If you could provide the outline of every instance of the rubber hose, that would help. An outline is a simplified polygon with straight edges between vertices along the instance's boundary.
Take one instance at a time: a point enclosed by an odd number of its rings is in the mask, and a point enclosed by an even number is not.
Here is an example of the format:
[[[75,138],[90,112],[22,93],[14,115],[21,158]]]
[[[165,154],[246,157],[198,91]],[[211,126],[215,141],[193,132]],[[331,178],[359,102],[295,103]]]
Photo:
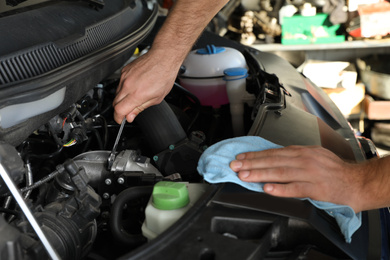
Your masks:
[[[111,209],[111,213],[110,222],[109,222],[112,234],[115,239],[125,245],[132,246],[136,247],[146,242],[146,238],[141,234],[131,234],[124,230],[122,224],[122,215],[123,209],[128,202],[132,200],[138,199],[146,196],[150,196],[153,190],[153,186],[145,186],[141,187],[135,187],[129,188],[121,192],[116,198],[113,204]]]
[[[156,154],[168,148],[170,145],[175,144],[183,140],[187,137],[185,132],[172,110],[169,106],[167,102],[163,100],[160,104],[150,107],[141,113],[136,117],[136,121],[142,130],[148,142],[152,152]]]

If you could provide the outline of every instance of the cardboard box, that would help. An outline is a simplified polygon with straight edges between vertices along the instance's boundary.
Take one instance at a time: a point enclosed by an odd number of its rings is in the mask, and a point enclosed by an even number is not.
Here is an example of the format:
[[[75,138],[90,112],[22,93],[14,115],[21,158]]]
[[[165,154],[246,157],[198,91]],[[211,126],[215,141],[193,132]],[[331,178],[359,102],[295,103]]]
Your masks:
[[[362,84],[356,84],[356,86],[352,88],[330,88],[332,89],[322,88],[327,93],[330,98],[336,105],[344,116],[347,117],[353,114],[359,114],[361,111],[362,103],[365,97],[365,86]]]
[[[371,120],[390,120],[390,101],[381,100],[381,101],[374,100],[371,96],[366,95],[365,99],[364,100],[364,108],[367,118]]]
[[[368,37],[385,36],[390,33],[390,3],[384,1],[382,2],[376,3],[368,5],[362,5],[358,6],[358,10],[360,18],[361,36],[364,37]]]

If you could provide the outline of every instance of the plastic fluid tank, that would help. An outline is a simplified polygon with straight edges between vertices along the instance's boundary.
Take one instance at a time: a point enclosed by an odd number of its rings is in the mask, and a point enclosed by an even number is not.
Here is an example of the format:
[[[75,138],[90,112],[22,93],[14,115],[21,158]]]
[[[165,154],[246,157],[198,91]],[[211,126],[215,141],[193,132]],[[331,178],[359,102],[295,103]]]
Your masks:
[[[228,104],[229,100],[226,91],[226,83],[223,79],[224,74],[224,70],[234,67],[242,67],[247,68],[245,59],[242,53],[235,49],[227,47],[216,47],[213,45],[209,45],[205,48],[191,51],[184,61],[183,64],[185,71],[180,75],[179,79],[182,86],[197,96],[203,106],[211,106],[218,109],[221,105]]]
[[[163,232],[173,224],[190,209],[199,198],[203,194],[207,187],[207,184],[162,181],[155,184],[152,195],[145,210],[145,220],[142,226],[142,233],[149,240],[153,239]]]
[[[246,91],[246,79],[248,75],[246,68],[229,68],[224,71],[224,75],[225,75],[224,79],[226,82],[226,87],[227,93],[230,103],[230,109],[234,136],[241,136],[245,134],[244,125],[244,102],[245,98],[248,94]]]

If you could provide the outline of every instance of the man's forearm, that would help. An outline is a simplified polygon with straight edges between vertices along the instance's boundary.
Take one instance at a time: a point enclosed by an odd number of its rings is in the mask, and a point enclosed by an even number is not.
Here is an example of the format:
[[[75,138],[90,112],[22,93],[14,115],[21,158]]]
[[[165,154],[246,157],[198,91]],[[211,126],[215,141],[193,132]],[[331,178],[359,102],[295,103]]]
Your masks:
[[[366,198],[362,201],[365,203],[364,208],[366,209],[370,209],[386,207],[390,207],[390,173],[389,175],[390,167],[390,156],[379,159],[375,159],[363,164],[362,170],[366,172],[365,184],[363,193],[361,198]]]
[[[123,68],[120,81],[117,90],[117,94],[113,102],[115,110],[114,115],[115,121],[120,123],[125,116],[128,122],[132,122],[137,115],[150,106],[160,103],[165,96],[169,93],[177,76],[180,66],[195,42],[206,26],[210,21],[227,2],[229,0],[177,0],[174,6],[156,37],[150,50],[146,54],[127,65]]]
[[[152,49],[168,53],[175,53],[169,58],[174,59],[173,62],[180,63],[182,62],[203,30],[211,20],[228,1],[229,0],[215,0],[211,1],[207,0],[177,0],[177,1],[170,12],[164,24],[155,38]]]

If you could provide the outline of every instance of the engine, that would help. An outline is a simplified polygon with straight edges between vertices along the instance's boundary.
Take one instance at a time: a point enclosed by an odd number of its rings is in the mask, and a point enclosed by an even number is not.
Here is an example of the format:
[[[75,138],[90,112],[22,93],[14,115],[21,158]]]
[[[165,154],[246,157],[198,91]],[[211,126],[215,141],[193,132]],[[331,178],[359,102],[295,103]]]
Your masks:
[[[220,104],[216,107],[202,105],[198,97],[183,87],[178,79],[171,92],[161,104],[150,108],[139,115],[133,123],[125,125],[112,166],[108,168],[108,159],[120,126],[113,121],[113,112],[112,103],[119,80],[119,74],[117,73],[93,87],[77,102],[45,123],[19,145],[15,147],[5,143],[0,144],[2,163],[5,167],[6,172],[13,180],[45,235],[56,252],[64,259],[101,259],[97,256],[112,257],[114,253],[120,255],[147,242],[141,231],[141,227],[145,217],[145,207],[151,194],[153,185],[161,181],[200,183],[202,180],[196,169],[199,157],[206,148],[214,142],[235,136],[229,104]],[[1,245],[9,244],[13,246],[1,247],[1,254],[9,259],[37,259],[45,256],[46,252],[39,239],[10,192],[6,184],[2,182],[0,187],[1,195],[1,229],[10,236],[3,236]],[[242,118],[247,123],[241,126],[248,130],[251,119],[251,108],[245,103]],[[252,91],[259,93],[258,81],[250,77],[245,80]],[[121,199],[124,194],[129,194],[126,200]],[[255,98],[252,94],[252,107]]]

